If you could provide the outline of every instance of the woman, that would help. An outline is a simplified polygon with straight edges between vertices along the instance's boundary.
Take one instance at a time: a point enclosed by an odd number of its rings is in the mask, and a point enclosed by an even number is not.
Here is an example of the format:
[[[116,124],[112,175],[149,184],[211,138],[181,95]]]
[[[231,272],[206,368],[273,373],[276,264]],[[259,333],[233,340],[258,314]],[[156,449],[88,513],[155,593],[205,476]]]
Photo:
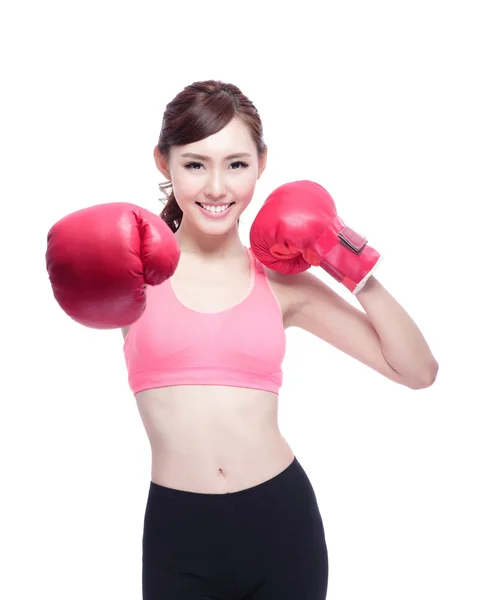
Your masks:
[[[239,218],[252,199],[257,181],[266,167],[267,151],[263,138],[261,120],[253,104],[233,85],[213,80],[188,85],[166,108],[159,142],[153,151],[156,165],[172,190],[161,216],[175,236],[161,251],[170,258],[160,281],[145,287],[145,303],[122,329],[130,385],[151,444],[152,472],[143,531],[143,599],[148,600],[239,599],[264,600],[322,600],[327,596],[328,556],[322,520],[311,482],[278,428],[278,393],[281,386],[286,327],[297,326],[313,333],[394,381],[415,389],[432,384],[437,368],[424,339],[407,314],[372,276],[357,296],[367,315],[351,306],[310,273],[284,273],[266,267],[239,239]],[[402,331],[400,340],[394,343],[391,330]],[[395,326],[389,331],[385,323],[393,317]],[[73,316],[89,326],[115,326],[94,324]]]

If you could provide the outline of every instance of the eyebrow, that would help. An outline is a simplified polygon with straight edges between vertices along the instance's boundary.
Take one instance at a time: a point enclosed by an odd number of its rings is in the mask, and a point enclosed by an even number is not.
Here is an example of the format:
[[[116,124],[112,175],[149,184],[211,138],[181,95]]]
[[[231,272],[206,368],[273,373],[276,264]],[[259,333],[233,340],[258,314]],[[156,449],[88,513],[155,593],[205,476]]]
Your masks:
[[[181,157],[185,157],[198,159],[207,161],[212,159],[209,157],[192,153],[185,153],[181,155]],[[247,153],[235,153],[237,154],[232,154],[225,157],[225,160],[242,157],[251,157],[251,154]]]

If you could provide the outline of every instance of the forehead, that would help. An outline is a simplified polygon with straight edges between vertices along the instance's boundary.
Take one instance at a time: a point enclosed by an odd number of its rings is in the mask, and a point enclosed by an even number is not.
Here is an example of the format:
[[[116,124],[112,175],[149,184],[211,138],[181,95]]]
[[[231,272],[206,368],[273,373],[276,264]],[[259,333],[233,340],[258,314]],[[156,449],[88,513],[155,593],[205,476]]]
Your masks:
[[[234,118],[221,130],[211,136],[193,143],[171,148],[176,155],[184,152],[191,152],[206,155],[215,158],[222,158],[229,154],[247,152],[254,153],[255,149],[255,145],[249,130],[240,120]]]

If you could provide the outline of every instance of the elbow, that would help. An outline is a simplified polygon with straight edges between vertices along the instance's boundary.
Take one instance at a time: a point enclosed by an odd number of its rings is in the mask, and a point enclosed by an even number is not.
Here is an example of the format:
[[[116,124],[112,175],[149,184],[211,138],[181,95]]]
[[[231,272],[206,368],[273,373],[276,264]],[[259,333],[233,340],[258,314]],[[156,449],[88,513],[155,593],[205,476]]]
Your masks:
[[[415,390],[424,389],[432,386],[436,379],[439,368],[438,362],[435,362],[428,370],[427,372],[420,381],[414,383],[409,385],[410,388]]]

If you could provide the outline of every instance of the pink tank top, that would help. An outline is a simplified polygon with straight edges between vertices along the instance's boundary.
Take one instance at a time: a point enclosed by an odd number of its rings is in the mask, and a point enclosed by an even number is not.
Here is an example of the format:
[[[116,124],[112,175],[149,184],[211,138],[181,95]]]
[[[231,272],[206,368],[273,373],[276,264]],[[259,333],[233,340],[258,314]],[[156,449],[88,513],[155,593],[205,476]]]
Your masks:
[[[123,349],[128,372],[128,382],[133,393],[148,389],[179,385],[221,385],[256,389],[278,393],[282,383],[282,363],[285,355],[286,343],[281,308],[269,282],[264,268],[249,249],[245,247],[250,259],[251,281],[246,298],[228,309],[214,313],[198,312],[183,305],[177,298],[169,279],[157,286],[147,287],[147,305],[143,314],[130,328],[125,340]]]

